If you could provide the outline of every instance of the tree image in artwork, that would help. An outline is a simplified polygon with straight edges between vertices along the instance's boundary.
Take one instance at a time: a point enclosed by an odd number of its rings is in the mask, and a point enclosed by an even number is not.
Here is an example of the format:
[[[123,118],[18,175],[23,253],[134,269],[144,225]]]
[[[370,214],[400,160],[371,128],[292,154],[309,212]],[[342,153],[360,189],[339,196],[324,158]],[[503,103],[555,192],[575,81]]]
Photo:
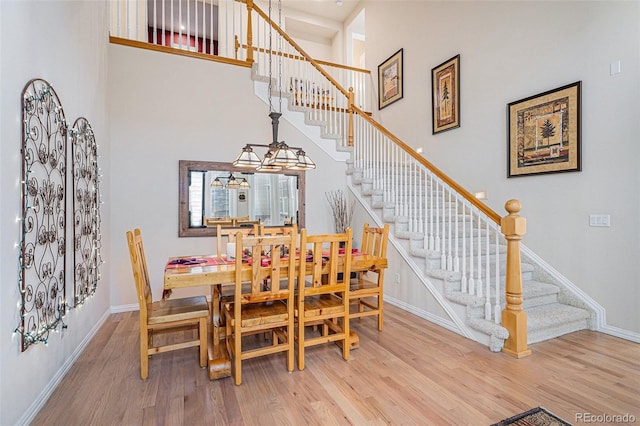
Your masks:
[[[552,120],[546,119],[545,119],[541,127],[540,128],[540,134],[543,139],[547,139],[548,142],[550,138],[555,135],[555,127],[551,121]]]
[[[525,167],[548,164],[569,162],[569,134],[567,124],[569,120],[568,98],[563,98],[522,109],[517,112],[517,131],[518,151],[517,155],[518,167]]]
[[[443,103],[449,100],[449,91],[446,82],[444,84],[442,98],[441,100]]]
[[[439,92],[440,94],[439,99],[438,116],[439,120],[446,120],[452,117],[453,113],[453,106],[449,87],[451,87],[452,78],[452,74],[449,72],[440,76],[439,81]]]

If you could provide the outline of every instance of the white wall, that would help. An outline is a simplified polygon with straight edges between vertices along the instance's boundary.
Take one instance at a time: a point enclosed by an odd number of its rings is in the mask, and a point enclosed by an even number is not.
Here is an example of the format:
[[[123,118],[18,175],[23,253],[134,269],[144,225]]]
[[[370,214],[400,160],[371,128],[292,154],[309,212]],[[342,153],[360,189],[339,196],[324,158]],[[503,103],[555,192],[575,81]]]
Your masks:
[[[104,264],[100,269],[102,276],[95,295],[80,308],[70,310],[63,320],[69,327],[62,333],[53,333],[48,340],[48,346],[41,344],[33,345],[25,352],[20,352],[20,336],[11,334],[19,323],[20,315],[17,308],[20,298],[18,286],[18,268],[19,250],[14,246],[20,239],[20,227],[16,220],[21,214],[21,195],[20,191],[22,126],[21,121],[21,93],[28,81],[34,78],[43,78],[51,84],[61,101],[67,120],[71,125],[80,116],[87,118],[92,125],[98,145],[99,164],[104,171],[110,168],[108,152],[109,132],[106,107],[108,15],[106,3],[102,1],[0,1],[0,94],[0,166],[2,173],[0,188],[0,278],[2,289],[0,304],[0,425],[10,425],[27,420],[29,408],[43,402],[38,399],[52,389],[75,356],[83,341],[104,318],[110,307],[110,273]],[[103,181],[100,187],[105,203],[102,212],[104,230],[109,228],[109,183]],[[73,274],[68,274],[66,299],[73,299]],[[103,257],[108,261],[109,239],[105,232],[102,239]],[[74,252],[67,250],[67,261],[72,262]],[[67,199],[72,200],[71,187],[67,186]],[[67,225],[71,230],[73,222],[68,219]]]
[[[178,160],[194,160],[232,162],[246,143],[266,144],[272,141],[268,106],[255,96],[249,68],[159,53],[112,44],[109,49],[109,107],[111,122],[111,157],[115,167],[109,178],[114,189],[112,196],[111,235],[113,246],[111,267],[112,277],[112,307],[136,303],[125,236],[126,230],[141,227],[155,300],[161,296],[163,267],[168,257],[183,254],[213,253],[215,244],[214,237],[178,238]],[[345,165],[336,163],[285,120],[280,119],[279,137],[292,146],[302,147],[317,164],[318,169],[306,172],[306,227],[312,232],[328,232],[333,228],[324,191],[345,187]]]
[[[367,67],[375,72],[377,65],[400,48],[404,49],[404,98],[379,112],[381,123],[410,146],[424,146],[424,156],[470,191],[487,190],[489,195],[488,205],[501,215],[505,215],[504,202],[511,198],[521,199],[528,230],[522,242],[606,308],[609,326],[640,333],[640,264],[640,173],[637,164],[640,154],[640,145],[637,141],[640,128],[640,2],[472,2],[390,2],[368,1],[366,7]],[[582,80],[582,172],[506,178],[507,139],[506,107],[507,103],[574,82]],[[461,127],[436,135],[431,134],[430,69],[457,54],[461,54]],[[589,228],[589,214],[611,214],[611,228]],[[622,73],[609,76],[609,63],[621,60]]]

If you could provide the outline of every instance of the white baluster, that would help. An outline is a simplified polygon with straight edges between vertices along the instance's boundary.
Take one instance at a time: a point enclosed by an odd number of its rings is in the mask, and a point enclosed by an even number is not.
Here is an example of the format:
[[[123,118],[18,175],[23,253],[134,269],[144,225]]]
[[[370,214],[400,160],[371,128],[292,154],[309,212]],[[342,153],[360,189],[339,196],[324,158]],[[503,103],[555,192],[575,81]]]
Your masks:
[[[477,237],[477,275],[476,288],[477,296],[481,298],[483,297],[482,269],[482,245],[481,247],[482,240],[481,236],[482,228],[481,213],[478,209],[477,232],[478,232]]]
[[[442,209],[440,213],[441,215],[441,223],[442,227],[441,234],[441,269],[446,270],[447,268],[447,264],[446,249],[447,245],[446,230],[446,205],[445,201],[446,191],[445,185],[446,184],[442,183]]]
[[[485,306],[485,320],[491,320],[491,302],[490,279],[490,241],[489,226],[489,222],[490,221],[486,220],[486,242],[485,265],[485,284],[486,288],[485,295],[486,299]]]
[[[469,235],[469,283],[468,281],[469,293],[471,295],[475,295],[474,262],[475,259],[473,254],[474,228],[473,226],[474,220],[473,210],[470,206],[470,212]]]
[[[452,212],[451,201],[452,193],[449,187],[447,191],[448,197],[448,239],[447,262],[447,270],[452,272],[453,268],[452,245],[452,229],[453,225],[452,216]]]
[[[453,263],[453,269],[456,273],[460,271],[459,258],[459,221],[458,208],[460,201],[458,195],[455,198],[455,219],[454,217],[455,234],[454,238],[455,238],[454,254]]]
[[[496,229],[495,234],[496,253],[495,266],[495,293],[494,316],[494,320],[497,325],[501,322],[501,306],[500,299],[501,301],[500,278],[500,270],[499,261],[500,257],[499,248],[500,247],[499,242],[500,234]]]
[[[462,205],[462,260],[461,283],[461,292],[465,294],[468,290],[467,284],[467,270],[466,266],[467,262],[466,247],[466,242],[467,238],[466,233],[466,207],[464,203]]]
[[[440,183],[439,180],[436,180],[436,190],[434,196],[435,201],[434,218],[435,222],[434,251],[438,253],[441,249],[440,233],[439,218],[439,187]]]
[[[434,222],[434,195],[433,174],[429,172],[429,178],[428,199],[429,205],[428,209],[429,213],[429,235],[428,248],[431,252],[435,250]]]

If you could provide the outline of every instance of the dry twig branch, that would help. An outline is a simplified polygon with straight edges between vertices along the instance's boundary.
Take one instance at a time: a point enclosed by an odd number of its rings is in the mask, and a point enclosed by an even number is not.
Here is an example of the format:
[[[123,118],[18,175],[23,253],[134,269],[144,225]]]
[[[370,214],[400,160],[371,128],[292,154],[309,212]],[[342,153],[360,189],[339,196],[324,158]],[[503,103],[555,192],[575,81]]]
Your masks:
[[[326,192],[325,194],[331,208],[334,220],[335,229],[336,233],[344,233],[351,223],[355,208],[355,203],[351,203],[349,207],[346,196],[342,190],[336,190],[334,191]]]

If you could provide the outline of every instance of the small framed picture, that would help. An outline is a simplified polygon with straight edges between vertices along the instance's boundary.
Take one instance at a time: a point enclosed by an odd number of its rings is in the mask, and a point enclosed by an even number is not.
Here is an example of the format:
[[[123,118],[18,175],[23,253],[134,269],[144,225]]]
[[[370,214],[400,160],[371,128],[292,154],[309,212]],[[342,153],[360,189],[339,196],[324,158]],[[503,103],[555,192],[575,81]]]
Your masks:
[[[435,134],[455,128],[460,127],[460,55],[457,55],[432,69],[432,133]]]
[[[382,109],[403,97],[403,49],[400,49],[390,57],[378,66],[378,77],[379,109]]]
[[[536,174],[576,171],[581,171],[581,80],[574,83],[516,101],[508,104],[508,154],[507,177],[512,177]]]

